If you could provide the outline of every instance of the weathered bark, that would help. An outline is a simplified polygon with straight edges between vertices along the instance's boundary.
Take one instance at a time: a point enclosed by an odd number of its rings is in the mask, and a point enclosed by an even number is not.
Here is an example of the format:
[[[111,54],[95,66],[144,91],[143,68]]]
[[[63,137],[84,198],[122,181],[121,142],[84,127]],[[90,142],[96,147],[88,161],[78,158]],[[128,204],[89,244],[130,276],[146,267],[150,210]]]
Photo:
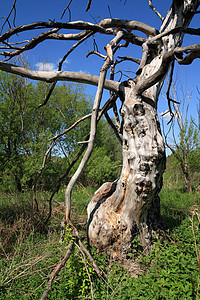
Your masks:
[[[131,86],[126,88],[124,101],[121,112],[124,121],[123,130],[123,166],[121,176],[119,180],[113,183],[106,183],[95,194],[88,207],[88,215],[90,216],[88,224],[88,233],[90,245],[94,246],[101,250],[111,248],[112,256],[120,257],[127,254],[131,249],[131,243],[134,235],[139,234],[142,245],[148,252],[153,233],[156,231],[160,217],[160,207],[158,193],[162,186],[162,175],[165,168],[165,150],[154,102],[147,98],[137,96],[134,92],[134,82],[129,82]]]
[[[162,186],[162,177],[165,167],[165,149],[163,140],[157,115],[157,103],[160,91],[165,77],[170,66],[170,61],[162,67],[164,56],[182,43],[183,33],[177,33],[167,36],[163,36],[156,45],[152,46],[150,37],[148,41],[143,44],[143,56],[135,79],[129,81],[124,89],[124,100],[121,110],[123,129],[123,166],[120,179],[112,183],[105,183],[95,194],[88,206],[88,223],[87,230],[89,244],[101,250],[106,250],[114,257],[122,259],[131,251],[131,244],[135,235],[139,234],[140,240],[147,253],[151,248],[152,238],[158,229],[162,227],[162,222],[160,216],[160,202],[158,194]],[[168,31],[178,26],[188,26],[192,16],[184,1],[174,1],[161,27],[160,32]],[[159,69],[159,75],[154,76]]]

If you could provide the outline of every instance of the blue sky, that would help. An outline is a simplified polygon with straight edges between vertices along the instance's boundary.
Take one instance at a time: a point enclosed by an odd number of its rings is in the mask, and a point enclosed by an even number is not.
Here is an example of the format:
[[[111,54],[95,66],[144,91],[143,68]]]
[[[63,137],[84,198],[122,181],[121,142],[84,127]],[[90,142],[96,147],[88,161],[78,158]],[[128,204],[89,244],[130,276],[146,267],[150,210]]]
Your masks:
[[[110,12],[113,18],[131,19],[144,22],[159,29],[161,22],[159,18],[152,11],[148,5],[148,0],[132,1],[134,0],[127,0],[124,6],[124,0],[93,0],[90,11],[86,13],[85,10],[88,0],[73,0],[70,8],[72,21],[79,20],[94,22],[94,18],[98,22],[103,18],[110,18]],[[16,25],[26,24],[31,22],[45,20],[43,21],[53,20],[60,21],[63,10],[70,0],[61,0],[57,1],[45,0],[17,0],[17,6]],[[57,69],[58,62],[74,43],[70,41],[46,41],[33,50],[28,53],[28,59],[33,69],[40,69],[44,61],[49,69]],[[91,56],[87,59],[85,58],[88,51],[93,50],[93,39],[91,38],[85,42],[69,56],[67,62],[63,65],[63,70],[82,72],[98,75],[99,70],[103,63],[102,59],[96,56]],[[175,77],[179,77],[178,82],[179,89],[178,94],[181,99],[182,91],[186,88],[186,83],[189,91],[193,91],[193,95],[190,107],[190,114],[197,120],[197,110],[198,96],[196,85],[200,90],[199,73],[199,60],[197,60],[189,66],[176,66]],[[129,55],[137,58],[141,58],[141,51],[139,47],[132,45],[126,50],[120,50],[117,55]],[[164,1],[154,0],[153,4],[160,12],[164,17],[172,1]],[[96,40],[100,52],[105,54],[104,46],[108,43],[111,37],[98,34]],[[1,15],[7,16],[14,0],[4,0],[1,4]],[[134,78],[134,71],[136,71],[137,66],[132,63],[121,65],[122,69],[127,71],[127,75]],[[161,95],[159,100],[158,113],[167,110],[167,102]],[[200,37],[187,37],[185,39],[184,45],[200,43]],[[190,26],[198,28],[200,23],[200,15],[196,15]],[[96,88],[88,86],[86,91],[90,94],[95,94]],[[18,36],[19,38],[30,39],[30,33]],[[108,92],[104,92],[103,103],[107,100],[109,96]],[[69,15],[67,11],[62,21],[69,21]],[[162,93],[166,93],[166,86],[164,86]],[[5,19],[1,19],[1,24]]]

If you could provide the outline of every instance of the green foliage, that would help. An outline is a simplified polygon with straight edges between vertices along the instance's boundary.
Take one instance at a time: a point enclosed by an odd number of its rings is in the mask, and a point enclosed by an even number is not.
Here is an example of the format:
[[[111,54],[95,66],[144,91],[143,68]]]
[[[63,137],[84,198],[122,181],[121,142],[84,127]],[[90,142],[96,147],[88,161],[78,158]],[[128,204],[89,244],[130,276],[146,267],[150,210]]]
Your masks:
[[[90,184],[91,185],[96,185],[98,186],[102,184],[107,181],[113,181],[119,177],[121,169],[120,166],[122,163],[122,148],[120,143],[113,132],[113,129],[108,126],[106,121],[103,118],[98,124],[96,141],[94,150],[88,163],[85,169],[82,177],[82,181],[84,185]]]
[[[2,72],[0,72],[0,133],[1,137],[0,144],[0,174],[1,190],[10,192],[17,191],[23,191],[31,188],[36,176],[42,165],[45,154],[52,142],[49,139],[68,128],[75,122],[85,115],[91,113],[91,99],[85,95],[83,85],[64,84],[56,86],[51,97],[45,106],[38,108],[39,105],[44,102],[49,90],[49,85],[43,82],[39,82],[35,84],[19,77]],[[98,125],[98,129],[95,148],[91,158],[86,169],[83,173],[80,180],[85,185],[99,185],[106,181],[111,181],[116,179],[119,175],[120,168],[115,167],[121,163],[121,145],[103,118]],[[51,191],[55,185],[55,179],[62,177],[74,156],[80,148],[78,142],[83,140],[90,130],[89,126],[90,118],[78,124],[73,130],[60,137],[47,159],[45,167],[38,181],[38,187],[46,190]],[[77,167],[77,163],[69,175],[65,182],[69,179],[72,173]]]
[[[81,85],[70,85],[64,84],[56,87],[50,99],[46,105],[38,109],[38,105],[44,102],[49,90],[49,85],[40,81],[35,85],[25,79],[12,75],[0,72],[0,134],[1,138],[0,143],[0,169],[1,173],[0,178],[4,191],[23,190],[31,187],[34,181],[35,177],[42,165],[44,155],[52,142],[49,139],[71,126],[76,121],[81,117],[89,113],[91,106],[91,101],[87,99],[84,93],[84,87]],[[55,183],[55,177],[59,178],[63,173],[69,163],[70,157],[77,149],[77,142],[89,132],[89,119],[79,125],[75,130],[60,138],[59,143],[52,151],[47,161],[47,167],[40,179],[39,184],[46,189],[50,190],[52,183]]]
[[[199,170],[198,164],[199,160],[200,144],[200,135],[199,130],[195,127],[193,118],[191,118],[190,121],[186,120],[185,121],[183,125],[180,129],[178,136],[179,142],[176,147],[176,152],[175,159],[179,166],[181,162],[187,164],[188,162],[189,166],[188,167],[191,172],[191,168],[192,169],[194,170],[192,171]]]
[[[101,185],[103,183],[107,181],[113,181],[117,178],[118,174],[118,171],[115,166],[117,166],[120,162],[112,161],[110,156],[108,155],[107,154],[107,150],[104,146],[100,147],[95,147],[95,148],[91,157],[90,161],[89,161],[87,166],[85,169],[85,173],[89,182],[93,184]]]
[[[192,188],[192,178],[195,172],[199,174],[200,154],[200,132],[197,127],[193,118],[187,119],[187,111],[184,119],[183,115],[180,111],[180,106],[176,111],[177,115],[178,137],[176,137],[174,125],[172,123],[172,128],[173,132],[172,133],[173,139],[172,137],[173,144],[170,145],[167,140],[167,145],[173,153],[169,159],[168,157],[168,166],[172,170],[177,174],[181,174],[185,182],[185,187],[187,192],[191,192]],[[196,181],[197,181],[199,185],[200,176],[194,176]],[[198,186],[193,186],[194,189]]]

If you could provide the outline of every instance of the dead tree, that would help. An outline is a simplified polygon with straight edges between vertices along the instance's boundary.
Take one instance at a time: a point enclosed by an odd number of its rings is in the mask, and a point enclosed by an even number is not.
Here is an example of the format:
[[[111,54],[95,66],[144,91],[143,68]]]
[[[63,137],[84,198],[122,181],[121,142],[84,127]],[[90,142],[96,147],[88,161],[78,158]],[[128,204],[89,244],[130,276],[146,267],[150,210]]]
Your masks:
[[[199,1],[195,0],[173,0],[166,17],[162,17],[149,0],[149,5],[160,18],[162,23],[161,27],[157,29],[138,21],[117,19],[103,19],[97,24],[82,21],[70,22],[42,21],[11,28],[3,33],[0,38],[2,52],[0,53],[5,59],[0,62],[0,70],[16,74],[21,76],[53,83],[52,89],[57,81],[73,81],[96,85],[97,90],[91,116],[91,124],[90,137],[82,144],[87,145],[85,153],[79,167],[70,181],[65,193],[66,211],[66,222],[70,219],[71,196],[72,189],[92,153],[95,139],[97,122],[103,89],[111,90],[111,99],[106,107],[105,112],[112,107],[116,110],[115,100],[119,97],[122,103],[121,110],[121,120],[120,131],[123,135],[123,165],[120,178],[112,183],[105,183],[95,194],[88,207],[88,235],[89,243],[101,250],[106,250],[116,257],[124,257],[131,249],[131,243],[135,235],[139,234],[140,240],[147,253],[151,246],[153,236],[162,225],[160,218],[160,202],[158,194],[162,187],[162,177],[165,167],[165,149],[157,113],[157,104],[162,86],[169,69],[176,61],[180,64],[189,64],[195,59],[200,57],[200,44],[190,45],[181,48],[183,39],[185,34],[200,35],[200,29],[189,28],[190,21],[197,12]],[[77,40],[74,46],[68,51],[59,64],[59,70],[55,72],[36,71],[11,64],[7,61],[35,47],[46,39],[61,40]],[[73,72],[61,72],[62,64],[68,55],[85,40],[98,33],[102,35],[111,36],[111,40],[105,47],[105,54],[99,53],[95,50],[91,53],[102,57],[105,61],[98,76]],[[120,62],[116,60],[117,50],[121,47],[135,45],[142,47],[143,51],[141,59],[125,57],[121,59],[120,64],[125,60],[131,60],[139,64],[134,78],[124,82],[116,82],[113,78],[115,66]],[[30,40],[15,44],[15,36],[26,31],[34,31],[39,28],[41,33]],[[146,38],[138,36],[132,32],[136,31],[146,34]],[[110,69],[110,79],[106,79],[106,73]],[[59,33],[60,29],[68,31],[68,33]],[[87,11],[89,9],[92,1],[88,1]],[[168,96],[169,109],[172,100]]]
[[[174,100],[173,107],[173,111],[174,117],[172,121],[170,122],[170,126],[168,132],[164,135],[165,139],[165,144],[171,151],[176,160],[179,162],[181,171],[184,179],[187,194],[192,192],[191,179],[191,173],[189,163],[189,155],[194,149],[198,147],[198,142],[196,138],[197,136],[197,130],[195,130],[191,120],[188,119],[188,113],[190,101],[191,101],[192,93],[187,97],[185,92],[180,102]],[[173,98],[176,99],[177,97],[176,89],[176,85],[172,86],[173,94]],[[178,131],[178,138],[176,135],[175,129],[175,125],[177,125]],[[169,138],[169,133],[171,133],[171,138]],[[184,107],[186,103],[186,108]]]

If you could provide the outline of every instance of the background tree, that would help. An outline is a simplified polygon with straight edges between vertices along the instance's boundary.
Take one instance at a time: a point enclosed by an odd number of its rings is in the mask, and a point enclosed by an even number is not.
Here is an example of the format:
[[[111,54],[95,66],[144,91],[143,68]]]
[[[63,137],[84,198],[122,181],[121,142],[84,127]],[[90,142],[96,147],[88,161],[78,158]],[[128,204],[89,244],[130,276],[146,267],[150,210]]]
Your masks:
[[[191,169],[195,170],[198,165],[198,155],[200,144],[200,137],[199,132],[195,125],[194,118],[188,116],[189,110],[189,106],[192,96],[192,92],[189,96],[187,90],[179,103],[178,94],[177,96],[176,84],[173,87],[173,96],[177,103],[173,103],[174,113],[174,117],[170,125],[170,128],[165,137],[166,144],[173,154],[175,158],[176,169],[179,166],[183,175],[186,190],[188,193],[192,193],[191,176]],[[171,134],[169,137],[169,133]]]
[[[105,119],[102,119],[98,125],[98,129],[93,152],[89,161],[84,170],[82,175],[80,176],[84,178],[83,184],[97,185],[99,186],[107,181],[113,181],[120,176],[121,169],[122,165],[122,154],[121,156],[122,149],[122,145],[113,133],[113,129],[109,126]]]
[[[121,125],[119,129],[123,134],[123,165],[120,180],[104,184],[94,196],[88,208],[89,219],[88,224],[88,237],[90,244],[101,250],[106,249],[111,252],[113,256],[122,257],[131,250],[132,240],[138,233],[142,244],[147,253],[151,247],[152,237],[162,225],[160,218],[160,204],[158,194],[162,186],[162,177],[165,167],[165,150],[157,114],[157,104],[162,85],[170,66],[176,61],[180,64],[189,64],[195,59],[200,57],[200,44],[181,47],[184,34],[199,35],[199,30],[188,27],[199,6],[199,0],[173,0],[166,16],[162,17],[149,0],[151,7],[161,20],[161,26],[159,30],[141,22],[117,19],[104,19],[96,24],[80,21],[71,22],[41,21],[5,30],[0,37],[0,41],[4,50],[0,54],[8,60],[26,51],[35,47],[46,39],[78,40],[62,59],[57,72],[41,72],[15,66],[6,62],[1,62],[0,66],[2,70],[33,79],[54,82],[52,90],[58,80],[82,82],[98,86],[91,116],[90,137],[82,143],[88,146],[77,170],[71,179],[65,192],[66,212],[65,222],[70,222],[71,191],[74,185],[81,174],[93,150],[96,133],[97,123],[102,113],[113,107],[117,117],[115,102],[119,96],[122,102],[121,112]],[[98,76],[88,74],[72,72],[61,72],[62,64],[70,53],[85,40],[97,33],[108,35],[112,36],[109,43],[105,42],[105,55],[95,50],[88,54],[96,54],[105,60]],[[142,55],[141,59],[123,57],[120,62],[121,63],[128,59],[138,64],[135,78],[124,82],[114,81],[115,66],[119,63],[116,59],[117,50],[127,45],[136,45],[142,47]],[[28,41],[20,41],[24,44],[17,44],[16,35],[25,31],[33,32],[40,28],[40,33]],[[110,98],[101,111],[99,111],[103,88],[111,91]],[[78,30],[78,33],[64,33],[66,29]],[[110,80],[106,80],[106,74],[110,67]],[[131,32],[135,30],[139,32],[138,36]],[[89,1],[86,11],[90,8],[91,1]],[[169,108],[172,100],[168,96]],[[62,15],[70,5],[71,0]]]
[[[39,82],[35,85],[25,79],[2,72],[0,74],[0,133],[1,137],[0,146],[1,168],[1,180],[3,184],[3,188],[13,190],[13,183],[18,191],[22,191],[22,189],[31,188],[35,178],[42,164],[44,154],[52,143],[49,139],[63,131],[74,123],[81,115],[90,112],[91,103],[84,93],[84,87],[81,85],[66,85],[64,82],[61,86],[57,86],[54,90],[51,101],[45,106],[37,109],[39,104],[43,102],[44,98],[48,94],[49,86],[43,82]],[[89,129],[89,124],[87,119],[85,122],[79,125],[79,128],[67,136],[61,136],[57,141],[57,146],[52,149],[45,171],[40,179],[40,185],[49,190],[53,188],[56,178],[60,177],[69,164],[72,154],[77,151],[77,144],[80,140],[83,133],[86,135]]]

